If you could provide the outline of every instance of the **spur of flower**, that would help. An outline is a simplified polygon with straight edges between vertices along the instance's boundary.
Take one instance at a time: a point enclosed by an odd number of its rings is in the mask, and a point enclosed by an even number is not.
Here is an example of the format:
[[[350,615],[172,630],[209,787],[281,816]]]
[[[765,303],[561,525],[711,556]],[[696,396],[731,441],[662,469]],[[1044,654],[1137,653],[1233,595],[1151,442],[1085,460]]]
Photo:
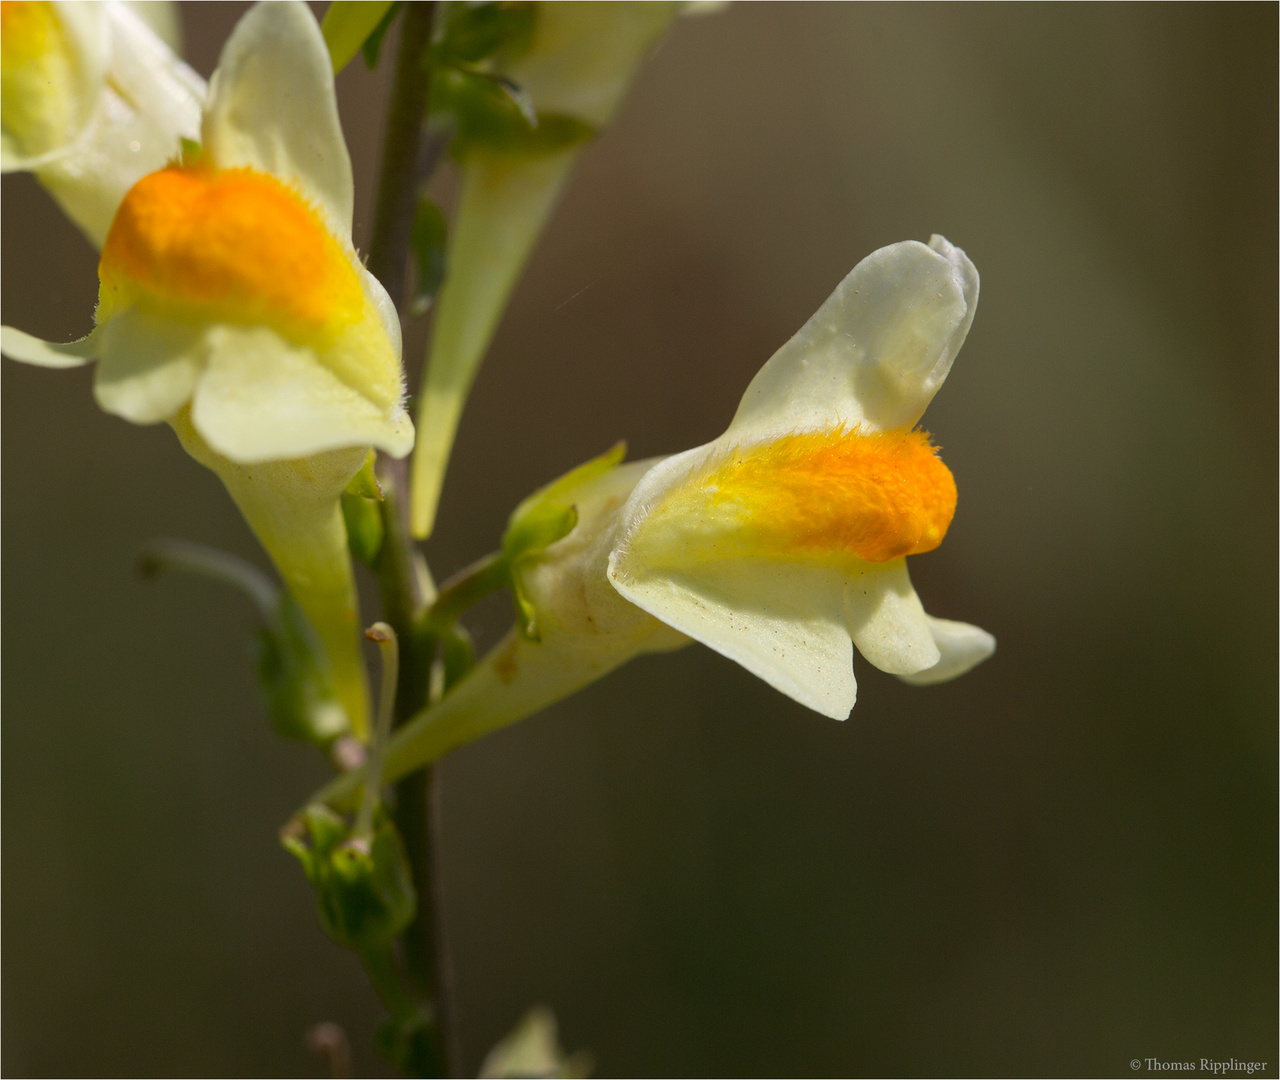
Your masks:
[[[169,4],[84,3],[37,0],[6,0],[0,7],[0,171],[31,171],[96,247],[101,245],[122,198],[136,181],[178,153],[181,138],[197,139],[206,87],[203,79],[179,59],[155,29],[173,21]]]
[[[905,560],[939,546],[957,506],[954,479],[917,423],[946,377],[974,319],[979,276],[965,253],[937,235],[927,244],[910,241],[883,248],[861,261],[804,327],[768,361],[750,384],[727,431],[709,444],[664,459],[619,465],[620,453],[581,467],[518,507],[507,534],[537,532],[524,522],[564,522],[547,535],[552,542],[507,561],[522,621],[450,694],[399,730],[386,748],[385,778],[394,779],[474,737],[539,710],[640,653],[668,650],[696,640],[725,655],[800,703],[832,718],[846,718],[855,702],[854,645],[868,663],[915,684],[938,683],[962,674],[992,654],[995,639],[977,627],[927,615],[911,584]],[[351,773],[319,794],[322,801],[349,801],[361,778]]]
[[[5,327],[3,352],[17,359],[59,367],[97,357],[94,393],[103,409],[136,423],[169,422],[191,455],[218,473],[319,633],[334,665],[338,692],[358,733],[363,730],[367,710],[354,589],[338,497],[374,447],[401,457],[413,447],[413,428],[403,405],[399,320],[386,292],[365,269],[351,244],[352,174],[337,114],[329,55],[306,5],[290,1],[257,5],[242,19],[225,46],[203,117],[200,148],[139,180],[124,196],[103,244],[95,330],[82,341],[59,347]]]

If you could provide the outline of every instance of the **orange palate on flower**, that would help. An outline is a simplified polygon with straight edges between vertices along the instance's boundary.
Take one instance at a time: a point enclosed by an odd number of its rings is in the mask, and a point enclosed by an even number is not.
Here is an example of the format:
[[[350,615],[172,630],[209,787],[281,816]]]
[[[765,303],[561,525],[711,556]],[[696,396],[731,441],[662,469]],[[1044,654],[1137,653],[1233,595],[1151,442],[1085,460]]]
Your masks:
[[[365,297],[349,257],[314,210],[278,179],[249,169],[217,170],[198,164],[170,166],[144,177],[125,195],[104,244],[100,264],[99,322],[132,303],[150,301],[175,314],[249,324],[266,323],[301,341],[332,332],[362,317]]]
[[[755,446],[738,447],[665,501],[658,513],[670,510],[696,515],[709,545],[707,555],[838,558],[845,554],[874,563],[934,550],[942,540],[954,515],[957,493],[954,478],[922,430],[870,432],[856,429],[798,433]]]

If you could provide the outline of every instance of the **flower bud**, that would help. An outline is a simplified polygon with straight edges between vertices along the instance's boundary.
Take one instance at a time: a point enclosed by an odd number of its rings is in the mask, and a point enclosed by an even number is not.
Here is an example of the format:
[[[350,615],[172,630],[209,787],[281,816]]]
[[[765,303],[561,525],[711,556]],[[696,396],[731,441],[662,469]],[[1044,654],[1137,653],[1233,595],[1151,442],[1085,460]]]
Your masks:
[[[386,948],[413,920],[417,902],[409,862],[392,818],[380,811],[370,837],[352,837],[343,818],[322,806],[311,805],[303,812],[302,819],[281,839],[286,849],[298,858],[317,895],[318,914],[323,927],[339,945],[364,953]]]

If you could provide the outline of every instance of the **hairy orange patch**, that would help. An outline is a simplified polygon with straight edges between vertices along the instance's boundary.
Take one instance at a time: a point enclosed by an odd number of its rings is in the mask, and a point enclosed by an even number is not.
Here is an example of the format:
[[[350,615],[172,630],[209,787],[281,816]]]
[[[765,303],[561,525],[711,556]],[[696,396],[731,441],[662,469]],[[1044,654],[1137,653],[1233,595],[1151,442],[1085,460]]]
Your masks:
[[[217,170],[206,167],[173,165],[142,178],[125,196],[103,247],[99,270],[101,286],[99,320],[140,299],[175,307],[189,316],[245,323],[267,323],[294,337],[306,339],[357,321],[363,313],[364,296],[349,257],[318,216],[297,194],[273,177],[249,169]]]
[[[923,431],[866,432],[856,429],[792,434],[764,444],[737,447],[661,500],[653,509],[653,524],[675,527],[667,542],[682,546],[687,556],[712,558],[729,556],[827,558],[851,555],[864,561],[881,562],[934,549],[941,542],[953,517],[957,495],[953,477]]]

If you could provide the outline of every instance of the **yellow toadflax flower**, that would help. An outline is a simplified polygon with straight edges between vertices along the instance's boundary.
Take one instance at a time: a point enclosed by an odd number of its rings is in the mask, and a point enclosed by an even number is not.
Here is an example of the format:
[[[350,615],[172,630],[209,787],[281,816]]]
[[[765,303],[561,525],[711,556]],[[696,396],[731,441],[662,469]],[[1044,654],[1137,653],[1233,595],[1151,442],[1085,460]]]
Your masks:
[[[181,138],[197,138],[206,85],[157,34],[152,26],[174,23],[169,5],[160,2],[136,7],[118,2],[95,3],[6,0],[0,4],[0,171],[32,171],[95,246],[100,246],[122,197],[136,181],[178,153]]]
[[[618,541],[609,559],[609,580],[624,597],[663,621],[731,658],[804,705],[837,719],[846,716],[856,700],[851,645],[876,667],[920,684],[950,679],[991,655],[995,640],[979,628],[927,617],[908,577],[904,557],[933,550],[947,532],[957,502],[954,479],[916,423],[945,378],[971,324],[978,299],[978,273],[962,251],[936,236],[928,246],[910,241],[876,251],[856,267],[806,325],[769,361],[751,383],[728,430],[716,441],[660,462],[639,481],[620,517]]]
[[[611,468],[583,467],[529,499],[516,514],[553,502],[577,507],[573,530],[511,570],[522,607],[533,610],[540,640],[513,631],[448,696],[397,732],[385,752],[385,779],[393,780],[472,738],[539,710],[637,655],[700,640],[811,709],[842,720],[855,704],[853,645],[872,665],[919,685],[958,677],[993,653],[995,640],[978,627],[927,616],[909,580],[904,558],[936,548],[946,532],[957,504],[954,479],[916,423],[947,375],[971,325],[978,297],[978,273],[963,252],[936,235],[928,245],[911,241],[880,249],[859,263],[812,318],[755,376],[727,432],[711,443],[672,457]],[[361,781],[357,773],[334,782],[319,798],[338,803],[349,800]]]
[[[342,701],[358,734],[364,731],[367,708],[355,597],[339,497],[372,446],[402,457],[413,447],[413,427],[404,409],[399,319],[384,290],[362,265],[351,243],[352,174],[338,119],[329,55],[306,5],[290,1],[257,5],[241,20],[224,49],[203,117],[201,152],[143,177],[124,197],[103,245],[95,331],[81,342],[55,347],[5,327],[2,348],[12,358],[61,367],[97,356],[95,396],[105,410],[136,423],[170,422],[189,453],[220,476],[326,644]]]

